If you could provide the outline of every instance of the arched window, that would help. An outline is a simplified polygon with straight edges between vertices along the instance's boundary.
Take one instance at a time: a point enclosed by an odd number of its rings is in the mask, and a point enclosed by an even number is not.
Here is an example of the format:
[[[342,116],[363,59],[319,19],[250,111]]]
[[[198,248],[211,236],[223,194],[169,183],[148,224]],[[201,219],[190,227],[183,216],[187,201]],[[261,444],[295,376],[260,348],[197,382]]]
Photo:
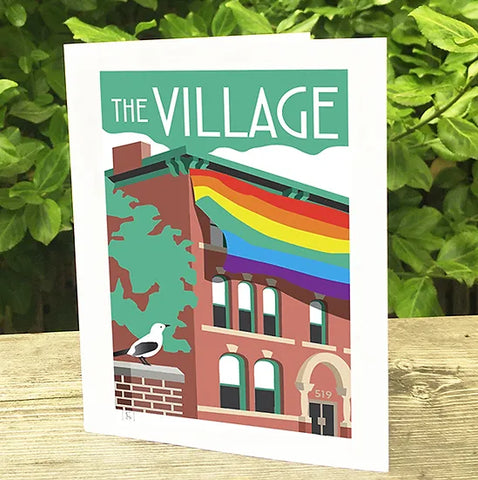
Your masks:
[[[274,413],[281,413],[281,403],[280,372],[279,365],[274,361],[266,359],[262,359],[257,361],[254,366],[255,407],[255,411]]]
[[[221,229],[216,225],[211,223],[210,226],[210,244],[215,246],[222,247],[226,247],[226,244],[225,237]]]
[[[215,276],[212,280],[212,289],[213,311],[213,325],[217,327],[230,328],[229,311],[229,305],[228,298],[229,296],[227,279],[221,276]]]
[[[244,331],[253,332],[255,331],[254,318],[254,307],[253,290],[252,285],[247,282],[240,282],[238,285],[238,292],[239,314],[239,330]]]
[[[315,300],[310,303],[309,313],[310,317],[310,341],[314,343],[327,344],[326,308],[324,303],[318,300]]]
[[[243,358],[237,355],[231,354],[225,354],[220,358],[219,363],[220,398],[220,406],[223,408],[228,408],[245,410],[246,408],[245,363]]]
[[[264,334],[269,335],[276,336],[280,336],[279,325],[280,325],[279,318],[279,300],[278,291],[272,287],[268,287],[263,290],[263,320]]]

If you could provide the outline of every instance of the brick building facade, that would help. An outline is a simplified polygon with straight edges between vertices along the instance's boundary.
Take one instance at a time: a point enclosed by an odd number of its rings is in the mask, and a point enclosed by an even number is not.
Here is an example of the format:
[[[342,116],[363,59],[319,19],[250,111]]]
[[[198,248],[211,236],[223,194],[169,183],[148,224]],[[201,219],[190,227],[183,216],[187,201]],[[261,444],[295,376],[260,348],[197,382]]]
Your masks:
[[[333,296],[329,287],[308,289],[274,272],[232,271],[228,269],[228,244],[221,228],[198,206],[197,197],[199,190],[194,184],[194,172],[212,171],[233,178],[278,196],[292,198],[304,205],[320,205],[347,216],[348,205],[332,194],[213,157],[201,158],[190,154],[183,148],[150,157],[149,146],[139,142],[114,149],[114,168],[105,174],[117,187],[143,204],[157,207],[163,223],[181,231],[181,239],[191,239],[190,251],[194,257],[193,267],[197,274],[197,283],[191,287],[199,300],[194,308],[185,308],[177,317],[187,326],[177,330],[176,336],[186,339],[191,347],[190,353],[161,351],[150,359],[152,368],[176,368],[184,377],[184,383],[179,382],[182,400],[182,413],[187,417],[351,438],[350,320],[348,296]],[[160,397],[153,399],[145,396],[163,395],[147,377],[149,366],[141,366],[142,374],[128,376],[144,379],[139,387],[151,389],[138,402],[150,402],[144,411],[153,413],[155,403],[160,414],[180,412],[180,407],[165,407]],[[119,326],[113,319],[113,341],[116,350],[130,344],[136,339],[126,328]],[[110,268],[112,286],[122,277],[126,295],[133,295],[126,272],[112,259]],[[117,385],[117,408],[136,408],[134,404],[126,405],[125,391],[135,392],[133,382],[121,395],[119,386],[128,384],[115,370]],[[111,215],[108,220],[110,235],[117,221]]]

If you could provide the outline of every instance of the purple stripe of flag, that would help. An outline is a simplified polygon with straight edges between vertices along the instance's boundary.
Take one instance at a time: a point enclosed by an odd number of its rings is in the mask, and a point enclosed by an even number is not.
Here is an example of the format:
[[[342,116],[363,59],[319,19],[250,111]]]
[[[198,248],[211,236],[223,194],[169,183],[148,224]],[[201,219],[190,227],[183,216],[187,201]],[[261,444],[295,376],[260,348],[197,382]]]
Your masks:
[[[263,274],[281,278],[305,289],[325,295],[340,299],[349,300],[350,296],[349,284],[341,283],[316,277],[277,266],[261,262],[228,255],[223,268],[232,273],[240,273]]]

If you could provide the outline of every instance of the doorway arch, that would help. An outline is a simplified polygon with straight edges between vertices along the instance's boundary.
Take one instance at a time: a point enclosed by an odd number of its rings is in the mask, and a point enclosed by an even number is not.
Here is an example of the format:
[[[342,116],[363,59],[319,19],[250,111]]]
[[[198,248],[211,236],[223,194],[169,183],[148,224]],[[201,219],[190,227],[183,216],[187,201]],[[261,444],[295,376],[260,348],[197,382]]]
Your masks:
[[[301,421],[307,422],[311,421],[309,414],[309,402],[308,395],[315,384],[310,383],[312,372],[319,364],[323,364],[329,368],[335,377],[336,383],[336,391],[343,399],[343,420],[340,424],[341,427],[351,428],[351,377],[350,368],[342,358],[335,354],[327,352],[322,352],[313,355],[304,362],[299,370],[295,384],[300,394],[301,406]]]

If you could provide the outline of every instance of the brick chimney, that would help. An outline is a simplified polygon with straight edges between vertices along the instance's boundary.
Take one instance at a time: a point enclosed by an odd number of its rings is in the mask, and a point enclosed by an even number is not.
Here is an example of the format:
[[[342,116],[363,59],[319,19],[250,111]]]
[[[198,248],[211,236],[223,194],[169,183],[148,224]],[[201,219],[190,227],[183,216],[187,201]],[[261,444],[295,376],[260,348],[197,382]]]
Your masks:
[[[143,159],[151,156],[151,147],[149,144],[142,142],[135,142],[135,143],[119,146],[113,148],[113,170],[114,174],[117,174],[136,169],[141,167]]]

